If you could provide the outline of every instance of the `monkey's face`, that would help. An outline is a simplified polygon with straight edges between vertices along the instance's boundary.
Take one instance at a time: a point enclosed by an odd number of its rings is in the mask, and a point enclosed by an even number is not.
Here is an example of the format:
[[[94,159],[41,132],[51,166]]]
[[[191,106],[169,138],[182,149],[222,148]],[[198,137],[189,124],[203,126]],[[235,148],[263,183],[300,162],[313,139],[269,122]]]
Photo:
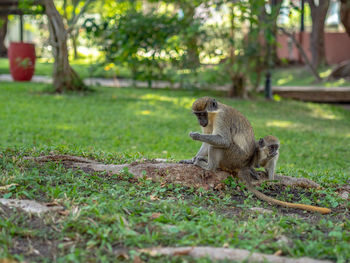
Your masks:
[[[266,158],[270,158],[270,159],[276,156],[279,152],[279,144],[276,138],[271,136],[267,136],[263,138],[261,138],[258,142],[259,149],[261,154],[262,152],[265,157],[266,155]]]
[[[268,149],[268,154],[270,157],[274,157],[278,154],[279,146],[278,144],[272,144],[267,147]]]
[[[207,97],[197,99],[193,104],[192,107],[193,112],[196,116],[200,125],[203,127],[207,126],[209,122],[208,116],[208,112],[214,112],[218,110],[218,105],[217,101],[213,98]]]
[[[260,157],[259,164],[261,167],[265,167],[266,164],[271,160],[275,158],[279,154],[278,149],[279,145],[275,144],[271,144],[273,145],[269,145],[262,147],[264,148],[260,148]]]
[[[259,155],[259,161],[258,161],[260,166],[264,167],[268,162],[279,154],[279,144],[277,143],[272,143],[267,141],[263,138],[262,138],[258,141]]]
[[[208,125],[208,115],[207,111],[199,111],[197,112],[193,112],[196,116],[200,125],[200,126],[205,127]]]

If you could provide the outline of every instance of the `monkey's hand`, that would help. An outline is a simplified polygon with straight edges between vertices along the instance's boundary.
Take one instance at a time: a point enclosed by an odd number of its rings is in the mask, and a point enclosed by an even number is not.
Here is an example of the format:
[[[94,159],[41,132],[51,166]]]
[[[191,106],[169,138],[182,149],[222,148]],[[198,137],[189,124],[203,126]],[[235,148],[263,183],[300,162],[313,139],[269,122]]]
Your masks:
[[[179,163],[184,164],[194,164],[195,158],[194,156],[194,158],[187,160],[180,160]]]
[[[200,133],[196,132],[190,132],[189,136],[194,140],[199,140],[199,139],[201,135]]]
[[[191,159],[184,160],[180,160],[179,163],[184,164],[193,164],[197,165],[195,164],[200,161],[207,162],[208,162],[206,157],[198,157],[196,156]]]
[[[261,171],[256,171],[255,169],[251,168],[250,171],[250,175],[252,179],[257,180],[261,179],[265,176],[263,176],[265,172]],[[267,174],[266,175],[267,177]]]

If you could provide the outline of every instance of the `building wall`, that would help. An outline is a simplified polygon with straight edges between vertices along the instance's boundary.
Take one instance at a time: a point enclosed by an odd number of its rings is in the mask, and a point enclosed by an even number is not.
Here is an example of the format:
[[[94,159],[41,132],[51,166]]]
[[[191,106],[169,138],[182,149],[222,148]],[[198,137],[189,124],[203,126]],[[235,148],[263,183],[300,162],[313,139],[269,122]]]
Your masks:
[[[336,64],[346,60],[350,60],[350,37],[345,33],[341,33],[325,32],[325,39],[326,59],[329,64]],[[291,61],[303,61],[296,47],[287,36],[280,34],[277,38],[278,45],[277,52],[279,58],[283,59],[287,59]],[[294,35],[299,42],[302,43],[302,47],[311,61],[310,42],[310,32],[304,32],[303,34],[295,33]]]

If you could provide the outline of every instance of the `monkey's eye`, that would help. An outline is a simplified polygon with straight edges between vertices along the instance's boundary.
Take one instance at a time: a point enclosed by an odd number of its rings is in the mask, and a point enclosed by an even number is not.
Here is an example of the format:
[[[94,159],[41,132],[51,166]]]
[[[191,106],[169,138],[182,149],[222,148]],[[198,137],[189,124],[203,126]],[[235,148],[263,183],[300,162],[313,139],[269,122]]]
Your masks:
[[[276,144],[272,144],[274,145],[270,145],[269,148],[270,151],[274,152],[278,150],[278,145]]]
[[[198,118],[202,118],[207,116],[207,113],[205,112],[194,112],[194,113],[197,117]]]

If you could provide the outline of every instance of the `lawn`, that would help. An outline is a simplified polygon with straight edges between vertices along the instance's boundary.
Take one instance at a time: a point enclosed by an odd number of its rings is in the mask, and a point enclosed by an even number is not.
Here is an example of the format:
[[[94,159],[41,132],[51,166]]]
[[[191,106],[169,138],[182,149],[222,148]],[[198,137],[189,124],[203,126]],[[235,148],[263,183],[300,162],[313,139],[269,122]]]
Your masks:
[[[305,66],[284,66],[272,70],[272,86],[314,86],[337,87],[350,86],[350,81],[345,79],[341,79],[334,81],[327,81],[316,83],[314,77]],[[213,86],[228,84],[230,83],[230,78],[223,69],[221,64],[220,66],[204,67],[199,68],[196,73],[184,73],[179,71],[175,76],[171,76],[173,82],[184,82],[183,85],[193,85],[194,83],[203,87],[209,88]],[[118,66],[113,70],[98,63],[87,59],[78,59],[71,62],[72,67],[77,71],[82,78],[96,77],[101,78],[112,78],[116,76],[123,78],[131,78],[130,70],[124,67]],[[37,75],[52,76],[52,62],[50,62],[46,59],[38,59],[36,63],[35,74]],[[9,70],[8,59],[0,58],[0,74],[9,74]],[[321,77],[326,78],[331,73],[333,66],[328,66],[323,68],[319,72]],[[264,85],[262,81],[260,85]]]
[[[104,70],[104,66],[99,66],[95,61],[91,61],[88,59],[79,59],[71,61],[71,65],[82,78],[96,77],[111,78],[113,77],[113,72]],[[35,75],[50,76],[52,75],[53,65],[52,61],[45,59],[38,58],[35,65]],[[0,74],[10,74],[9,67],[9,63],[7,58],[0,58]],[[130,77],[130,73],[125,69],[121,69],[120,72],[123,77]]]
[[[349,185],[350,127],[350,112],[336,106],[305,103],[287,100],[268,102],[260,98],[249,101],[226,99],[216,92],[169,90],[95,88],[95,92],[83,95],[76,94],[56,95],[48,93],[45,85],[32,84],[0,83],[0,185],[18,184],[9,189],[0,191],[0,198],[34,199],[43,202],[56,202],[64,206],[69,214],[38,217],[0,207],[0,257],[31,261],[83,262],[113,262],[117,260],[131,262],[138,256],[144,261],[157,262],[182,262],[185,257],[154,257],[136,252],[138,248],[161,246],[208,246],[241,248],[256,252],[272,254],[278,252],[287,257],[308,257],[345,262],[350,261],[350,202],[340,198],[337,191],[340,187]],[[277,172],[289,176],[310,178],[324,187],[318,190],[284,188],[276,197],[281,200],[298,202],[332,208],[333,214],[323,215],[275,207],[258,200],[234,180],[226,180],[227,188],[223,191],[208,191],[171,184],[166,185],[133,178],[130,174],[110,175],[103,173],[90,175],[82,171],[67,169],[59,164],[49,163],[42,166],[21,157],[30,155],[35,156],[53,153],[64,153],[93,158],[106,163],[130,163],[141,158],[166,158],[175,161],[194,156],[200,145],[189,138],[188,132],[201,130],[190,110],[191,104],[196,98],[205,95],[214,96],[220,101],[236,108],[246,115],[252,124],[257,138],[270,134],[279,137],[282,146]],[[262,207],[272,210],[272,214],[252,212],[250,207]],[[264,185],[259,188],[268,195],[276,193],[272,186]],[[187,258],[188,262],[211,262],[207,259],[194,260]],[[130,251],[128,255],[120,254],[121,248]]]
[[[320,69],[319,72],[321,78],[325,78],[325,81],[319,83],[315,82],[315,77],[311,73],[309,69],[305,66],[301,66],[297,65],[298,66],[290,66],[280,67],[273,70],[272,75],[272,85],[277,86],[314,86],[335,87],[339,87],[350,86],[350,81],[345,79],[341,79],[332,81],[327,81],[326,79],[330,74],[334,68],[334,66],[326,66]]]

